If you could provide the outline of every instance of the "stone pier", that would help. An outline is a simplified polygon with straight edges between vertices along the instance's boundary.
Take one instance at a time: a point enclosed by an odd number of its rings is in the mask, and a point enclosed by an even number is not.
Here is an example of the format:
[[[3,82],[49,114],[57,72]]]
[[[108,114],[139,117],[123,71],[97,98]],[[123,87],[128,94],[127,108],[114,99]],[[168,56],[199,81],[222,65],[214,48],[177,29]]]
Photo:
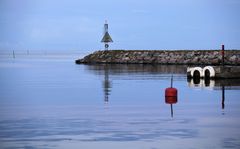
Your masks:
[[[83,58],[76,60],[77,65],[78,64],[85,63],[95,63],[130,64],[166,64],[189,65],[221,65],[222,61],[222,59],[221,50],[107,50],[103,51],[97,51],[93,53],[88,55]],[[224,60],[225,65],[240,65],[240,50],[225,50],[225,58],[224,56],[225,62]]]

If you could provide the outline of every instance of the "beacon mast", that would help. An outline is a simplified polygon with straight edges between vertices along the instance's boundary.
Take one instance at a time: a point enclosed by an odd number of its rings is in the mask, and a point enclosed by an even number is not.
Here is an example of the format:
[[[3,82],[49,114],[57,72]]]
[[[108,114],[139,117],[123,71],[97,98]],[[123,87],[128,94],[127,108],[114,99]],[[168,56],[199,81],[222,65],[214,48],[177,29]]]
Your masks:
[[[109,44],[107,43],[112,42],[114,41],[112,39],[108,32],[108,26],[107,21],[105,21],[104,28],[104,32],[103,37],[101,41],[102,42],[104,42],[105,46],[105,50],[108,50]]]

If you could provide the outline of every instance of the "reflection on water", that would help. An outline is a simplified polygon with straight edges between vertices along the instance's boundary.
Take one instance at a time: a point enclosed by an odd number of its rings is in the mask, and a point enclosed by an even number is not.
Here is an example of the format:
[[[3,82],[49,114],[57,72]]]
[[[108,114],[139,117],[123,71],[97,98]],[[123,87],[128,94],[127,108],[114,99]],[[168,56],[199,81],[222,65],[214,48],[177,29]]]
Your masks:
[[[129,74],[133,76],[139,74],[143,74],[142,78],[145,72],[146,73],[152,77],[148,78],[149,79],[154,79],[158,78],[163,79],[169,79],[172,73],[173,74],[178,74],[177,79],[185,78],[184,73],[186,66],[182,66],[170,65],[171,66],[163,65],[120,65],[116,64],[112,65],[106,64],[99,64],[97,65],[85,65],[87,70],[96,74],[100,75],[104,74],[103,88],[104,94],[104,102],[107,103],[109,102],[109,97],[112,87],[112,82],[109,78],[109,75],[113,76],[120,75]],[[240,89],[240,79],[222,79],[224,80],[218,79],[216,80],[208,78],[203,79],[197,78],[187,78],[188,86],[192,88],[192,87],[203,88],[211,88],[215,90],[222,90],[221,95],[222,93],[221,107],[223,111],[223,115],[224,114],[225,104],[225,86],[229,89]],[[171,117],[173,117],[173,104],[177,104],[177,97],[165,97],[165,102],[166,104],[170,104],[171,113]],[[167,74],[167,76],[162,76],[162,74]]]
[[[104,65],[104,80],[103,84],[104,94],[104,102],[107,103],[108,103],[109,99],[109,97],[111,90],[112,87],[111,82],[109,79],[109,67],[108,69],[109,66],[108,65]]]
[[[109,97],[112,87],[112,82],[109,78],[109,76],[113,77],[117,77],[121,76],[120,80],[121,79],[123,79],[121,75],[128,77],[130,78],[124,78],[127,79],[141,79],[143,80],[147,78],[148,79],[160,79],[158,78],[165,79],[169,79],[170,74],[177,74],[176,79],[181,79],[185,78],[184,74],[185,72],[186,66],[180,65],[181,66],[172,65],[166,66],[168,65],[155,65],[131,64],[127,65],[115,64],[98,64],[94,65],[85,65],[86,67],[85,68],[91,72],[98,75],[104,75],[103,85],[104,97],[104,102],[107,103],[109,102]],[[131,75],[131,77],[128,76]]]
[[[195,87],[208,88],[219,89],[223,86],[225,86],[229,89],[240,89],[240,79],[208,79],[192,78],[187,78],[188,86],[191,87]]]
[[[240,148],[240,120],[239,116],[240,112],[240,102],[237,97],[240,97],[238,80],[194,80],[196,81],[187,80],[186,73],[186,66],[146,65],[76,65],[71,61],[39,61],[30,60],[21,62],[16,60],[9,65],[0,66],[0,83],[2,84],[0,92],[0,148],[74,148],[95,149],[99,148],[130,149],[148,149],[171,148],[189,149],[196,148]],[[170,86],[170,78],[173,73],[174,87],[178,90],[177,98],[170,97],[166,98],[164,90]],[[103,103],[107,103],[107,109]]]
[[[188,86],[192,88],[196,88],[194,87],[201,88],[208,88],[216,90],[221,90],[221,103],[222,113],[224,116],[225,102],[225,87],[229,90],[237,89],[240,90],[240,79],[213,79],[207,78],[203,79],[197,78],[189,78],[187,79],[188,83]]]
[[[92,65],[85,65],[87,70],[91,71],[97,74],[102,74],[105,70],[106,66],[108,68],[111,75],[118,74],[125,74],[123,73],[132,74],[137,73],[156,74],[185,74],[186,72],[187,66],[183,65],[160,65],[142,64],[96,64]]]
[[[224,111],[225,105],[225,86],[222,86],[222,108]]]
[[[175,79],[179,79],[178,80],[186,78],[185,74],[187,66],[183,66],[169,65],[170,66],[162,65],[156,65],[130,64],[97,64],[95,65],[84,65],[86,70],[97,75],[105,75],[106,71],[106,67],[107,68],[108,74],[115,78],[122,79],[120,80],[124,79],[131,80],[129,79],[138,80],[144,80],[149,79],[147,80],[158,79],[169,79],[169,75],[174,74],[175,74]]]

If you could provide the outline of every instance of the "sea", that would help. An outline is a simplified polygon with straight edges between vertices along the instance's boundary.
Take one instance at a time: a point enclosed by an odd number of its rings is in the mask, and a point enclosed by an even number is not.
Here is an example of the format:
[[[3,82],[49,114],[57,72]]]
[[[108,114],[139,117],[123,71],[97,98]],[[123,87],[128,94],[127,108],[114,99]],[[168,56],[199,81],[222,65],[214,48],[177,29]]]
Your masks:
[[[82,58],[85,54],[77,53],[69,54],[63,53],[59,54],[53,53],[34,53],[28,52],[23,54],[15,52],[14,56],[10,53],[0,55],[0,149],[7,149],[201,149],[240,149],[240,79],[212,80],[192,80],[187,78],[186,71],[188,66],[180,65],[122,64],[75,64],[75,59]],[[171,99],[165,96],[166,89],[172,86],[177,90],[176,97]]]

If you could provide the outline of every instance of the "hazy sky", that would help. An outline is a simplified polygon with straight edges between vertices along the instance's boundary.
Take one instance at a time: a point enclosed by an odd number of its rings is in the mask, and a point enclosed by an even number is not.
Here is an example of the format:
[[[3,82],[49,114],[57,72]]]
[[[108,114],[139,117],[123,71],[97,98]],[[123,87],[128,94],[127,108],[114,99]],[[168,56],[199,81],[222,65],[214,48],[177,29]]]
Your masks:
[[[105,48],[100,41],[102,37],[104,21],[108,19],[109,27],[109,32],[114,42],[110,46],[110,48],[117,49],[218,49],[223,42],[227,49],[240,49],[240,0],[0,0],[0,50],[24,49],[33,50],[37,50],[41,49],[48,50],[72,50],[93,51]]]

